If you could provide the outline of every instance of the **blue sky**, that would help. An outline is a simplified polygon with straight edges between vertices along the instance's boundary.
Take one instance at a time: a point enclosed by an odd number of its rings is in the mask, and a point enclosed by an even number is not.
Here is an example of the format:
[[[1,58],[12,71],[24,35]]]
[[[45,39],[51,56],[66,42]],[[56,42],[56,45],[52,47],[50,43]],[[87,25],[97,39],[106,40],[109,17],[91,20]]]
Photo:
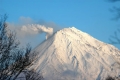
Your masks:
[[[113,35],[115,30],[117,30],[117,26],[120,26],[119,21],[115,21],[111,20],[115,15],[108,10],[115,6],[119,7],[120,3],[120,2],[112,3],[110,3],[104,0],[0,0],[0,14],[8,13],[8,17],[7,22],[11,23],[15,23],[15,24],[19,23],[20,18],[23,17],[29,18],[33,20],[34,21],[39,21],[52,22],[59,26],[63,28],[66,27],[71,27],[73,26],[85,32],[86,32],[92,36],[104,42],[109,42],[110,35]],[[39,43],[40,35],[39,37],[39,38],[36,38]],[[120,46],[118,46],[116,47],[120,48]],[[38,44],[37,42],[36,44]]]

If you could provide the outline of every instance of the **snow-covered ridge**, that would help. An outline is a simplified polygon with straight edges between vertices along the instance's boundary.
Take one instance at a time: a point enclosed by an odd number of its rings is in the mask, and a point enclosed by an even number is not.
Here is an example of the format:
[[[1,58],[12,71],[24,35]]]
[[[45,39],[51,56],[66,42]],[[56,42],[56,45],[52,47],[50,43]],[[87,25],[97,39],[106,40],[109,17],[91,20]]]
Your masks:
[[[99,42],[103,45],[108,45],[114,48],[115,48],[113,45],[109,44],[103,42],[98,40],[85,32],[82,31],[75,28],[76,27],[71,27],[69,28],[65,28],[59,31],[55,34],[57,37],[61,35],[59,34],[64,34],[61,36],[64,36],[68,38],[70,37],[78,42],[82,41],[80,42],[84,41],[83,44],[85,44],[86,42],[86,44],[90,43],[91,44],[96,47],[102,47],[97,43]],[[94,43],[95,41],[95,45]],[[92,44],[92,43],[93,43],[94,44]],[[116,47],[116,49],[117,49],[117,48]]]
[[[73,28],[65,28],[59,31],[58,31],[52,36],[40,45],[34,49],[39,52],[38,57],[33,67],[30,68],[34,68],[38,73],[39,71],[42,72],[45,79],[46,80],[100,80],[104,79],[109,75],[115,76],[120,74],[119,64],[120,62],[120,52],[118,49],[113,46],[102,42],[92,37],[88,34],[76,29],[77,28],[71,27]]]

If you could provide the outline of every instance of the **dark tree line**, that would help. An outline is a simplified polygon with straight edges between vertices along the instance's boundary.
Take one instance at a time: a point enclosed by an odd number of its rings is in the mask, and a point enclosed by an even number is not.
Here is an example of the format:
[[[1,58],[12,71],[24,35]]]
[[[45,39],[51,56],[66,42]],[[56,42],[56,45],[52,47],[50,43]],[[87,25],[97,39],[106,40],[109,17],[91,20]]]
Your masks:
[[[111,36],[110,39],[109,39],[111,44],[116,44],[120,45],[120,28],[118,28],[117,31],[114,32],[114,35]],[[115,17],[112,19],[117,21],[120,20],[120,7],[115,7],[115,6],[111,9],[109,10],[113,13],[116,13]],[[113,77],[109,76],[105,79],[107,80],[120,80],[120,75],[118,76]],[[120,0],[108,0],[108,1],[113,3],[116,2],[120,2]]]
[[[110,40],[111,44],[120,44],[120,27],[113,33],[115,34],[111,36],[109,40]],[[113,19],[114,20],[118,21],[119,19],[120,21],[120,7],[117,7],[115,6],[111,9],[109,10],[113,13],[117,13],[116,14]],[[120,0],[106,0],[112,3],[116,2],[120,3]]]
[[[42,75],[39,74],[32,70],[28,71],[30,70],[27,70],[32,64],[34,60],[36,57],[36,52],[32,52],[31,54],[31,48],[29,44],[25,47],[27,48],[20,48],[19,46],[20,42],[18,41],[17,41],[16,37],[16,33],[11,31],[11,30],[8,29],[6,21],[7,17],[5,14],[4,16],[0,16],[0,80],[16,80],[20,74],[24,72],[26,80],[41,80],[43,79]]]

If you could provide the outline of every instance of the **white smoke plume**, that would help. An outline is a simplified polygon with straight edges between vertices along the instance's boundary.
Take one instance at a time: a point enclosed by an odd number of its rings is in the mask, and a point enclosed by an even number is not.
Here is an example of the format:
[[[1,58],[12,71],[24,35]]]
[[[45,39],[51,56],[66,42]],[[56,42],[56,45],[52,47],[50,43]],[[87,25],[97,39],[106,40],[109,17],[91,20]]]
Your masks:
[[[48,39],[53,33],[53,28],[55,33],[57,31],[61,29],[62,29],[62,27],[58,25],[53,22],[47,22],[43,20],[34,20],[29,17],[27,17],[21,16],[16,23],[12,22],[7,22],[8,24],[9,29],[17,34],[16,35],[17,40],[19,40],[21,44],[19,45],[24,46],[26,46],[27,43],[30,43],[33,48],[37,46],[39,44],[45,40],[45,33],[46,35],[46,39]]]
[[[29,24],[27,25],[22,26],[21,31],[25,33],[26,34],[35,34],[44,33],[42,32],[46,33],[46,39],[48,39],[53,33],[53,28],[47,27],[43,26],[45,25],[33,24],[29,25],[31,24]]]

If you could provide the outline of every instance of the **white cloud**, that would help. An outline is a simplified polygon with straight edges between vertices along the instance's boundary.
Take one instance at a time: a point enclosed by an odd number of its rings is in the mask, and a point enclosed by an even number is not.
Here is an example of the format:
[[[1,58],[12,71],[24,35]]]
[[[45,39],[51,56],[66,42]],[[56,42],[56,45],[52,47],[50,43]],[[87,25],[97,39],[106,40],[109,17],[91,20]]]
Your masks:
[[[46,26],[37,24],[30,24],[32,25],[29,24],[27,25],[22,26],[21,31],[22,32],[28,34],[32,34],[30,35],[35,34],[39,34],[43,32],[46,33],[46,39],[50,37],[53,33],[53,28],[48,27],[48,29]]]
[[[43,37],[44,33],[45,35],[46,33],[46,39],[52,35],[53,34],[53,30],[54,28],[54,32],[55,32],[61,28],[54,23],[52,22],[46,22],[42,20],[37,21],[33,20],[29,17],[20,17],[20,18],[17,23],[9,23],[8,21],[8,26],[10,29],[11,30],[16,32],[17,34],[16,33],[17,38],[21,43],[21,45],[25,45],[25,44],[29,43],[34,47],[38,45],[39,44],[41,44],[39,43],[45,39],[45,37]]]

